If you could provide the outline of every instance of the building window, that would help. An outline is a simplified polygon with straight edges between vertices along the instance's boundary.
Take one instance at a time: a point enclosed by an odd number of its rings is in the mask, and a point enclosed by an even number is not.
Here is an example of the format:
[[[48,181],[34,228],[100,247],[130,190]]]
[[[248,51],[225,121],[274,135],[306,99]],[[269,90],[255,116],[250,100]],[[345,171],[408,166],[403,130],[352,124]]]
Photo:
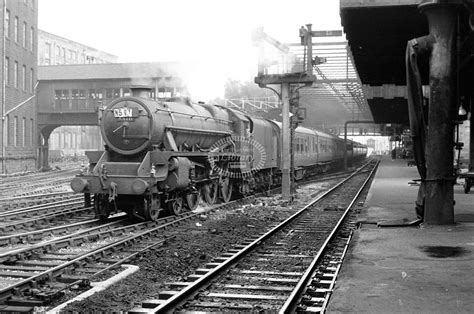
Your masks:
[[[34,119],[30,119],[30,137],[29,142],[30,146],[33,146],[34,132]]]
[[[34,43],[35,36],[34,33],[35,35],[34,29],[32,26],[30,29],[30,49],[33,53],[34,49],[34,45],[35,41]]]
[[[27,26],[26,22],[23,23],[22,34],[23,38],[22,39],[23,47],[26,48],[27,48]]]
[[[45,53],[44,62],[46,65],[50,65],[51,63],[51,58],[52,52],[51,48],[51,43],[46,43],[46,49]]]
[[[14,119],[13,134],[13,138],[14,142],[13,144],[14,146],[18,146],[19,140],[18,142],[19,137],[18,139],[19,132],[18,127],[19,129],[18,120],[18,116],[15,116]]]
[[[22,144],[23,148],[25,146],[27,142],[26,138],[27,134],[26,129],[26,119],[24,116],[22,119]]]
[[[10,135],[11,137],[10,130],[11,130],[9,124],[9,115],[6,115],[5,121],[6,127],[6,131],[5,135],[7,140],[7,145],[11,145],[11,139]]]
[[[55,90],[55,101],[53,107],[54,108],[63,108],[61,109],[71,108],[72,104],[72,102],[70,102],[70,99],[69,90]]]
[[[16,88],[18,88],[19,82],[19,72],[18,63],[19,62],[15,61],[14,66],[14,81],[13,81],[15,89]]]
[[[8,10],[6,10],[5,21],[4,20],[5,35],[8,39],[10,36],[10,11]]]
[[[55,100],[53,104],[53,108],[60,108],[61,104],[62,90],[55,90]]]
[[[25,92],[26,91],[27,81],[26,67],[24,64],[22,67],[22,88]]]
[[[5,84],[8,85],[10,84],[10,78],[9,74],[10,68],[10,62],[9,57],[5,57],[5,66],[4,70]]]
[[[35,89],[34,83],[35,85],[34,74],[34,70],[32,67],[30,70],[30,86],[31,90],[30,91],[34,93],[34,87]]]
[[[15,16],[14,25],[14,38],[15,42],[18,42],[19,40],[19,20],[18,16]]]

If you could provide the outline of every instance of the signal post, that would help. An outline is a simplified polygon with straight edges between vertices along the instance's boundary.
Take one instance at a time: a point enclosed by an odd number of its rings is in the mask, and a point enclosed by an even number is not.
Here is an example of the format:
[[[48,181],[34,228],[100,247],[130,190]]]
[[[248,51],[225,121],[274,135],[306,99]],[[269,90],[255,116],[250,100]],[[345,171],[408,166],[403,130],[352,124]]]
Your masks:
[[[261,88],[268,88],[274,91],[279,97],[282,103],[282,128],[281,151],[282,192],[282,200],[291,200],[291,191],[292,183],[290,170],[291,166],[290,133],[291,129],[290,122],[290,111],[291,85],[297,85],[303,87],[312,85],[316,80],[316,76],[313,75],[312,42],[313,34],[311,30],[311,24],[307,24],[307,30],[303,26],[300,30],[301,44],[307,47],[303,62],[292,64],[297,70],[289,69],[286,73],[270,74],[266,73],[268,69],[263,62],[264,57],[263,46],[264,41],[268,43],[278,50],[283,55],[287,55],[290,60],[291,55],[288,46],[281,43],[264,33],[262,29],[256,30],[253,34],[253,39],[255,44],[259,49],[259,57],[258,75],[254,80]],[[268,86],[270,85],[280,85],[280,92]]]

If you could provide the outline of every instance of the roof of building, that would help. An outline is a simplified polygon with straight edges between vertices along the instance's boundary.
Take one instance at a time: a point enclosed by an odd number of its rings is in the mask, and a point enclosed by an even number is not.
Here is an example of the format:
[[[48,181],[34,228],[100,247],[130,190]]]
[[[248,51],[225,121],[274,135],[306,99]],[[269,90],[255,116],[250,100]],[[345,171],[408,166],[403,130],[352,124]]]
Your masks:
[[[80,80],[103,79],[120,79],[143,78],[154,78],[179,76],[187,69],[187,65],[179,62],[164,62],[160,63],[117,63],[95,64],[56,65],[50,66],[38,66],[38,80],[42,81],[53,80]]]
[[[115,55],[108,52],[102,51],[92,47],[83,44],[78,42],[58,35],[39,29],[38,30],[38,37],[41,41],[42,40],[46,38],[53,38],[56,40],[66,43],[75,45],[79,45],[89,50],[89,51],[93,51],[106,55],[111,58],[117,59],[119,57]]]

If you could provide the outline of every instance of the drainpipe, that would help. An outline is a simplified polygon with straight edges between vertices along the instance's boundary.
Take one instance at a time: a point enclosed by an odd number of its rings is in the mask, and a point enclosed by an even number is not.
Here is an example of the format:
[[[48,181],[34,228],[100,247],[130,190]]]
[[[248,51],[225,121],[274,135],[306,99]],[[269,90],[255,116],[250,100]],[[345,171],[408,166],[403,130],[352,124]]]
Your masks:
[[[454,191],[453,186],[455,182],[453,164],[454,131],[453,124],[456,101],[456,26],[458,5],[439,0],[439,1],[421,4],[419,8],[428,18],[430,34],[434,39],[432,46],[430,61],[430,101],[428,119],[429,129],[426,144],[426,166],[425,193],[424,222],[428,224],[454,224]]]
[[[5,66],[6,40],[5,29],[3,30],[2,47],[2,54],[3,58],[1,63],[2,67],[1,71],[3,71],[2,80],[2,117],[1,115],[2,123],[2,137],[1,141],[2,155],[2,173],[6,173],[6,149],[7,141],[6,134],[7,128],[5,111],[6,113],[6,103],[5,105],[6,98],[5,93],[6,89],[5,84],[6,86],[5,70]],[[5,25],[6,13],[6,0],[3,0],[3,25]]]

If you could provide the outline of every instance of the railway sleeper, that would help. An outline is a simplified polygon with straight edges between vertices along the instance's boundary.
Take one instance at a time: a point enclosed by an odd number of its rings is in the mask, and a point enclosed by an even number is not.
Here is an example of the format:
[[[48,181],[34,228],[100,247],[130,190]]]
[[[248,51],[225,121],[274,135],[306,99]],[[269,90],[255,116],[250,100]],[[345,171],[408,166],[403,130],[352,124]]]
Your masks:
[[[179,293],[179,291],[174,291],[167,290],[169,291],[160,291],[158,297],[162,300],[166,300]]]
[[[227,303],[225,304],[217,302],[197,302],[192,304],[193,305],[189,308],[217,308],[217,309],[221,308],[226,310],[228,309],[238,311],[265,311],[265,310],[269,311],[274,310],[274,307],[263,305],[258,305],[258,306],[246,304],[233,303],[231,304]]]
[[[42,306],[46,303],[44,301],[36,298],[30,299],[31,298],[26,298],[14,296],[13,295],[10,299],[5,302],[7,305],[14,306],[22,306],[26,307],[35,306]],[[7,312],[2,307],[2,312]]]
[[[234,299],[240,299],[252,301],[253,300],[285,300],[288,298],[285,296],[274,295],[270,295],[238,294],[216,293],[208,293],[208,294],[200,296],[202,298],[213,298]]]
[[[33,313],[34,307],[35,306],[20,306],[12,305],[2,306],[1,311],[3,313]]]
[[[292,292],[294,288],[290,286],[280,286],[258,285],[253,285],[231,284],[215,284],[214,283],[213,288],[218,288],[222,290],[227,289],[252,290],[250,291],[267,291],[274,292],[272,291],[285,292]]]
[[[266,271],[248,270],[240,270],[239,273],[250,274],[255,274],[274,275],[283,276],[296,277],[300,277],[304,274],[301,272],[282,272]]]
[[[142,302],[141,306],[143,307],[141,308],[154,308],[164,303],[164,300],[156,299],[150,299]],[[134,310],[132,308],[132,312],[128,312],[130,313],[133,313]]]
[[[0,264],[0,270],[10,270],[29,271],[34,271],[41,272],[50,269],[49,267],[35,267],[12,265],[4,265]]]
[[[171,289],[178,288],[184,288],[193,283],[191,282],[167,282],[169,283],[167,283],[163,284]]]
[[[73,275],[67,274],[63,274],[58,277],[55,279],[59,282],[66,283],[72,283],[78,281],[88,281],[88,276],[84,274],[80,275]]]
[[[49,267],[53,267],[58,266],[62,264],[61,262],[44,261],[30,260],[25,260],[21,261],[18,261],[17,263],[18,265],[31,266]]]
[[[33,272],[23,272],[15,270],[13,271],[0,271],[0,275],[1,277],[5,277],[24,278],[29,278],[37,274]]]
[[[326,295],[332,291],[331,289],[323,288],[317,287],[319,288],[313,287],[315,286],[311,286],[307,288],[306,293],[308,295],[312,297],[320,298],[324,298]]]

